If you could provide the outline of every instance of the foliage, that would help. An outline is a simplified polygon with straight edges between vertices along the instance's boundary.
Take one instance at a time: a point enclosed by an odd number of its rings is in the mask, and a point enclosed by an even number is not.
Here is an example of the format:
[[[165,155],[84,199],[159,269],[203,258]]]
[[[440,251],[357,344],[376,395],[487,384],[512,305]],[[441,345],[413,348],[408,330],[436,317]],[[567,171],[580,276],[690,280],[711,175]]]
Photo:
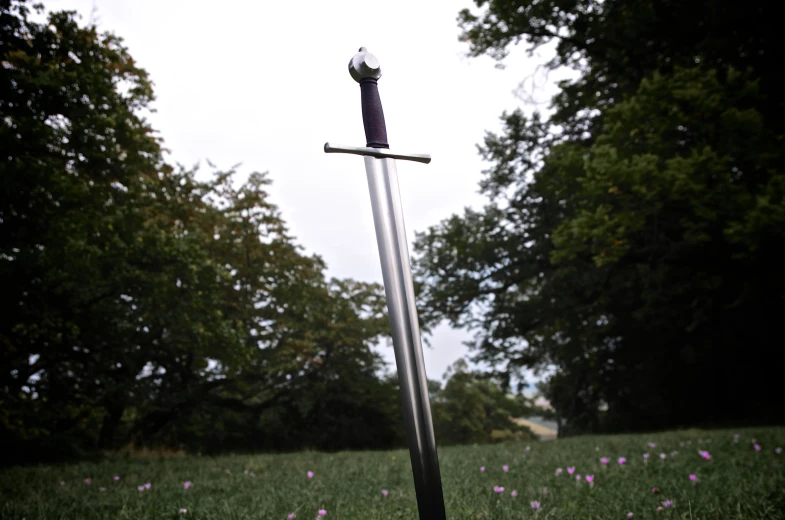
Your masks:
[[[545,67],[569,66],[580,72],[578,80],[561,82],[550,119],[517,111],[503,115],[503,132],[488,135],[480,152],[491,164],[480,186],[490,201],[482,210],[469,209],[418,235],[415,262],[429,321],[447,319],[454,325],[475,330],[475,359],[491,364],[507,382],[521,377],[523,367],[550,374],[544,386],[564,433],[637,430],[701,424],[781,422],[785,416],[783,392],[766,384],[777,372],[767,361],[779,318],[785,311],[785,279],[774,258],[784,245],[785,191],[781,78],[774,58],[781,48],[767,6],[752,8],[721,0],[699,3],[582,0],[571,2],[509,0],[489,3],[479,0],[477,14],[465,9],[459,18],[472,55],[489,54],[503,61],[510,45],[523,41],[535,48],[555,40],[558,52]]]
[[[435,431],[439,445],[483,443],[515,439],[532,439],[533,435],[528,428],[513,423],[511,419],[528,415],[532,409],[529,402],[521,396],[510,396],[498,382],[479,373],[471,371],[465,361],[461,359],[453,365],[445,376],[447,380],[444,386],[431,394]]]
[[[490,518],[499,520],[541,518],[594,520],[624,518],[632,511],[634,519],[753,520],[779,520],[785,516],[783,456],[774,450],[785,443],[783,429],[741,429],[739,443],[733,443],[734,430],[710,431],[691,430],[648,435],[591,436],[530,444],[532,450],[527,453],[521,443],[440,448],[440,465],[448,518],[459,520]],[[0,473],[1,517],[34,520],[57,518],[65,520],[198,518],[204,520],[282,518],[295,511],[297,519],[317,517],[317,510],[325,508],[328,518],[355,519],[417,519],[417,512],[408,452],[391,451],[199,457],[195,456],[133,459],[109,459],[96,463],[7,469]],[[594,476],[593,488],[568,476],[567,467],[575,467],[575,474]],[[712,460],[706,461],[696,451],[708,449]],[[542,509],[535,513],[529,502],[539,500]],[[139,492],[136,487],[149,482],[152,488]],[[599,458],[608,457],[611,463],[603,469]],[[623,468],[615,461],[622,456],[628,459]],[[504,486],[503,494],[493,493],[493,486]],[[667,499],[674,505],[657,513]],[[751,439],[758,441],[762,451],[755,452]],[[651,453],[646,465],[641,454]],[[693,473],[698,478],[694,484],[688,478]],[[555,476],[556,468],[563,468],[563,474]],[[190,489],[183,489],[186,481],[192,482]]]
[[[216,171],[204,181],[195,172],[172,168],[163,160],[162,143],[143,116],[154,100],[152,84],[118,37],[80,26],[73,12],[52,13],[44,23],[35,23],[24,0],[1,5],[0,142],[8,154],[0,164],[3,183],[0,193],[0,282],[3,287],[0,330],[0,440],[15,460],[35,459],[119,448],[124,445],[185,447],[209,452],[282,447],[390,447],[399,442],[396,384],[378,378],[383,362],[369,347],[388,333],[382,287],[350,280],[327,280],[323,260],[303,254],[265,190],[270,181],[266,174],[254,173],[238,185],[235,170]]]

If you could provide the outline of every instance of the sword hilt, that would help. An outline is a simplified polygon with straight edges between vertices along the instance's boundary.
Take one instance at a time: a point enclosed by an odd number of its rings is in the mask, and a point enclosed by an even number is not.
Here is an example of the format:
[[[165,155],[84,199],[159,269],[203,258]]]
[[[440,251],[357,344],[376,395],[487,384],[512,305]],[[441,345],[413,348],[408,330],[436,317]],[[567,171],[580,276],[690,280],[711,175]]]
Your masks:
[[[363,121],[368,148],[389,148],[387,137],[385,119],[378,89],[377,81],[381,76],[381,69],[378,59],[372,54],[367,52],[366,47],[361,47],[358,53],[349,61],[349,71],[352,77],[360,84],[361,92],[361,102]]]

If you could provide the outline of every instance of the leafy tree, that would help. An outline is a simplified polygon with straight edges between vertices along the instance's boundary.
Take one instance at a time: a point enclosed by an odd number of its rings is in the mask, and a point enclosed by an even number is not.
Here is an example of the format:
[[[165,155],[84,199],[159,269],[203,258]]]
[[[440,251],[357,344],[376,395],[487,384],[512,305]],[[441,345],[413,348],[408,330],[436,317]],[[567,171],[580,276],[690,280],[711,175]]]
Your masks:
[[[196,172],[172,168],[163,161],[161,143],[142,115],[153,100],[152,85],[117,37],[79,25],[73,12],[52,13],[45,24],[32,21],[26,1],[2,4],[2,68],[0,72],[0,142],[9,155],[0,164],[3,183],[0,193],[0,279],[3,285],[0,364],[0,439],[20,459],[118,448],[126,444],[183,446],[206,451],[295,448],[306,445],[383,447],[398,442],[395,384],[378,378],[382,363],[370,348],[388,329],[382,287],[348,280],[326,280],[322,259],[303,255],[266,192],[268,176],[256,172],[238,186],[234,170],[214,172],[210,180],[197,180]],[[351,427],[340,426],[351,416]]]
[[[440,444],[453,444],[484,443],[503,440],[533,438],[530,429],[512,422],[511,419],[527,415],[531,412],[530,403],[521,396],[510,396],[497,381],[482,374],[470,371],[466,362],[462,359],[456,362],[445,375],[446,382],[444,388],[437,391],[433,397],[433,411],[436,435]]]
[[[491,202],[481,211],[467,210],[418,236],[416,262],[430,321],[446,318],[456,325],[476,330],[476,359],[488,362],[509,378],[520,377],[520,368],[556,369],[544,388],[568,433],[738,422],[777,422],[784,418],[782,392],[773,392],[763,382],[774,375],[770,346],[778,318],[785,309],[785,282],[774,260],[784,241],[783,107],[776,56],[782,53],[767,6],[754,8],[721,1],[699,3],[587,1],[565,2],[532,1],[478,2],[479,14],[464,10],[459,18],[472,55],[488,53],[502,61],[510,44],[526,41],[534,48],[555,40],[558,52],[546,67],[570,66],[582,73],[579,79],[562,83],[550,120],[516,111],[503,116],[504,130],[500,135],[488,134],[480,153],[492,164],[480,186]],[[602,403],[609,405],[607,413],[597,413]]]

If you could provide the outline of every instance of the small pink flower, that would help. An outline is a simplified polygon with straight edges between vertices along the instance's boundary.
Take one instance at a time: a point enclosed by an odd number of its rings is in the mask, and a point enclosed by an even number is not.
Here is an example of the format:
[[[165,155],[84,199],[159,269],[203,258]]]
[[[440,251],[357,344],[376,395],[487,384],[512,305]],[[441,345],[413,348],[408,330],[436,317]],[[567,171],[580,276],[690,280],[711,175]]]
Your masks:
[[[662,503],[663,507],[667,508],[671,507],[673,503],[672,502],[671,500],[667,500]]]
[[[651,491],[655,494],[659,493],[659,489],[657,487],[653,487]]]
[[[602,457],[600,460],[600,461],[603,465],[607,465],[609,461],[610,460],[606,457]]]
[[[555,475],[558,476],[563,472],[562,468],[557,468],[555,472]]]
[[[114,481],[119,481],[120,479],[121,478],[117,475],[116,474],[113,478]]]
[[[535,500],[536,501],[531,501],[530,504],[531,508],[535,510],[539,510],[541,506],[540,502]]]
[[[526,452],[528,452],[532,449],[531,448],[530,446],[526,446],[525,449]]]
[[[181,515],[183,515],[187,513],[187,509],[183,508],[182,508],[178,510],[178,514]]]
[[[191,481],[187,481],[183,483],[184,490],[185,489],[189,489],[191,487],[192,483]]]
[[[690,474],[689,477],[690,481],[695,482],[696,482],[696,475],[694,474]]]
[[[518,494],[517,491],[513,490],[511,493],[511,495],[514,499],[515,496],[516,498]]]
[[[655,448],[656,446],[656,444],[651,442],[649,442],[648,445],[650,448]]]
[[[657,512],[660,512],[664,509],[660,506],[659,505],[656,509]]]
[[[568,467],[567,470],[568,474],[572,476],[575,471],[575,467]]]
[[[504,487],[498,486],[494,486],[493,491],[497,493],[503,493],[504,491]]]
[[[308,471],[307,474],[308,479],[313,478],[314,474],[312,471]]]
[[[628,512],[627,517],[628,518],[633,518],[633,514],[632,512]]]
[[[711,460],[711,456],[708,451],[699,450],[699,452],[700,456],[706,460]]]
[[[85,484],[89,484],[91,483],[91,479],[89,478],[85,478],[84,480]]]
[[[667,457],[667,455],[665,453],[661,453],[659,456],[661,460],[665,460]]]
[[[626,458],[624,457],[622,457],[618,459],[619,466],[620,465],[624,465],[626,462]]]
[[[509,466],[507,465],[503,465],[502,468],[504,472],[508,472],[509,470]]]
[[[594,480],[594,476],[592,475],[586,475],[585,478],[586,481],[591,484]]]
[[[649,458],[649,454],[648,453],[644,453],[643,456],[644,460],[647,460]]]
[[[143,492],[145,490],[145,486],[143,485],[139,485],[141,486],[137,486],[139,487],[137,488],[139,492]]]
[[[290,520],[292,520],[296,518],[296,514],[295,513],[291,513],[287,515],[287,518]]]
[[[781,447],[777,447],[775,450],[776,455],[777,454],[781,454],[782,450],[782,448]]]
[[[149,490],[150,488],[151,490],[151,483],[145,483],[144,485],[145,489]]]
[[[760,451],[761,449],[760,445],[756,444],[754,446],[755,451]]]
[[[321,509],[318,511],[318,515],[321,516],[326,516],[327,512],[325,511],[327,510]]]
[[[581,479],[581,475],[579,474],[577,474],[575,478],[576,478],[576,481],[580,481]]]
[[[386,497],[387,495],[388,497],[388,490],[384,489],[382,489],[382,495]]]

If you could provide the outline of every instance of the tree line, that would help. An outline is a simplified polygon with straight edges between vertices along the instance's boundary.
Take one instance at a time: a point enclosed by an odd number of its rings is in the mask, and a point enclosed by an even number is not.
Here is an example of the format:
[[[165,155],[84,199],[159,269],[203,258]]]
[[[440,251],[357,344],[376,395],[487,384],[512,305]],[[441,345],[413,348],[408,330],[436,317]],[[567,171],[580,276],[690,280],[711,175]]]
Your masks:
[[[782,423],[785,418],[785,391],[776,381],[783,362],[780,323],[785,313],[785,119],[783,44],[773,5],[716,0],[681,2],[674,0],[475,0],[476,8],[461,11],[458,21],[471,56],[489,55],[504,64],[514,44],[527,44],[530,53],[551,43],[556,50],[545,69],[572,68],[579,77],[561,82],[549,116],[516,110],[502,115],[503,131],[487,135],[479,151],[489,165],[479,186],[488,199],[482,209],[468,209],[417,235],[415,261],[421,297],[429,323],[445,320],[474,332],[473,359],[490,364],[507,387],[522,380],[524,369],[533,369],[544,377],[540,386],[556,410],[561,434],[636,431],[678,427]]]
[[[0,4],[0,120],[0,287],[0,438],[7,463],[83,456],[126,448],[159,447],[205,453],[309,449],[376,449],[402,446],[405,441],[398,384],[372,347],[390,336],[383,289],[379,284],[327,277],[323,259],[305,254],[289,233],[281,213],[265,191],[270,182],[268,173],[253,173],[240,183],[236,170],[201,172],[168,165],[163,156],[163,142],[145,118],[155,100],[151,81],[117,36],[80,24],[75,12],[52,12],[43,23],[31,19],[44,8],[19,0]],[[505,429],[497,416],[519,412],[524,402],[493,390],[495,384],[474,376],[465,367],[460,370],[465,390],[478,386],[471,423],[452,434],[453,412],[440,415],[439,432],[454,442],[484,442],[498,438]],[[457,380],[443,390],[434,382],[434,395],[446,410],[454,409]]]

